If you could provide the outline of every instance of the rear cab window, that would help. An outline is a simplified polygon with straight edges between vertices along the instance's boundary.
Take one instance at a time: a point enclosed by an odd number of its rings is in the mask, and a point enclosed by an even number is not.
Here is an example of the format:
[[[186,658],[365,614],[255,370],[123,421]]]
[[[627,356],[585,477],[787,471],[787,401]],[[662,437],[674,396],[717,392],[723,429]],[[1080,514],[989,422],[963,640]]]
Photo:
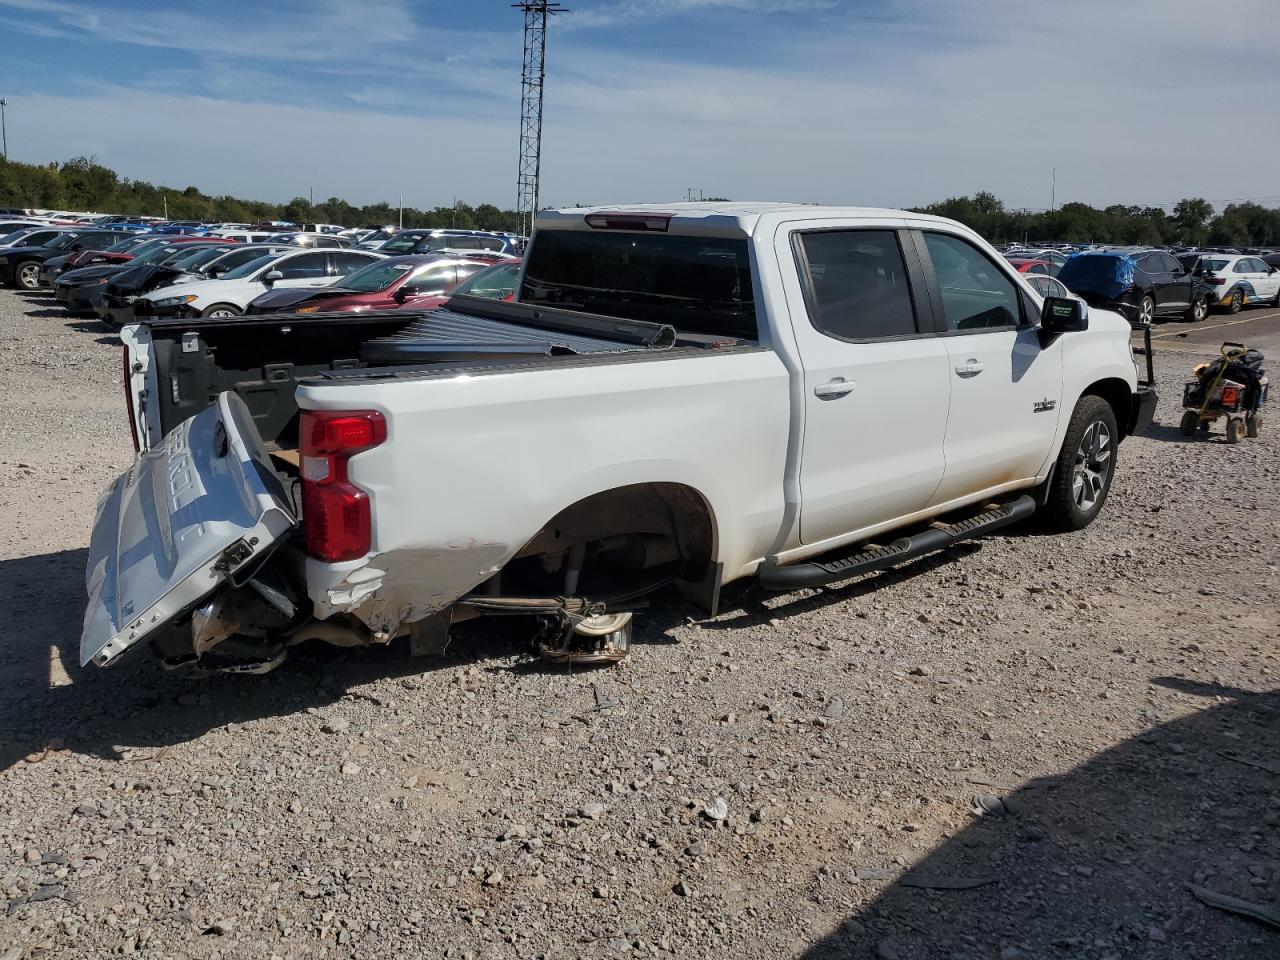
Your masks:
[[[758,340],[750,255],[747,238],[703,237],[657,232],[630,232],[606,230],[541,229],[531,246],[519,298],[520,302],[669,325],[684,333]]]
[[[839,340],[856,341],[915,336],[919,333],[911,287],[897,233],[890,229],[838,229],[807,232],[797,234],[796,249],[801,275],[806,281],[810,320],[816,330]]]

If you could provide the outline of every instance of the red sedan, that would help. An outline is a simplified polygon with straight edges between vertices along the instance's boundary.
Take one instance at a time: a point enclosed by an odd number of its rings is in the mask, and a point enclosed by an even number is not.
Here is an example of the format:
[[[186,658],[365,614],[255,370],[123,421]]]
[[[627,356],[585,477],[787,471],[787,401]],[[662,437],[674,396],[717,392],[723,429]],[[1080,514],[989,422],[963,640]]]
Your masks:
[[[255,298],[246,310],[246,314],[335,312],[397,309],[406,305],[421,309],[423,301],[433,301],[462,282],[494,265],[495,255],[477,254],[437,254],[409,255],[379,260],[323,287],[282,289],[269,291]]]
[[[475,275],[442,294],[408,301],[405,305],[418,309],[433,309],[445,305],[453,295],[467,295],[491,299],[509,301],[514,300],[522,263],[519,259],[497,264]]]

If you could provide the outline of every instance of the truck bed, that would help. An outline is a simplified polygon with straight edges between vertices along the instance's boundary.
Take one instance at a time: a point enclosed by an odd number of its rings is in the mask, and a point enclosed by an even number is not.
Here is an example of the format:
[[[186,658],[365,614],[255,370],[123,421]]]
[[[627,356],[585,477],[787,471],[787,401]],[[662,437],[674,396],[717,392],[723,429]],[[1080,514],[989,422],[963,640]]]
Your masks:
[[[600,357],[612,360],[728,345],[706,337],[680,336],[670,326],[458,296],[436,311],[402,310],[354,313],[260,315],[218,320],[159,320],[148,324],[154,367],[154,405],[146,415],[157,418],[161,436],[211,405],[222,392],[232,391],[243,400],[269,450],[292,449],[297,443],[298,409],[294,394],[299,381],[317,378],[332,380],[370,376],[393,376],[456,369],[482,361],[486,366]]]

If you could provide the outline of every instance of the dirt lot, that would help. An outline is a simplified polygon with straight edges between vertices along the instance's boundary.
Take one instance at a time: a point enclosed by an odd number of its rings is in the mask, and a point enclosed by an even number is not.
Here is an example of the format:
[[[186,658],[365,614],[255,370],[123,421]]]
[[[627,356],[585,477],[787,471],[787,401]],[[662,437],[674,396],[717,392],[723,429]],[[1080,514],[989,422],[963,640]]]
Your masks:
[[[1046,958],[1277,958],[1280,929],[1202,905],[1188,883],[1280,911],[1280,514],[1280,431],[1240,444],[1182,439],[1175,428],[1180,380],[1216,340],[1246,332],[1280,357],[1280,317],[1252,313],[1247,324],[1184,338],[1164,327],[1159,425],[1121,447],[1121,467],[1104,517],[1085,533],[1051,538],[1022,531],[836,590],[772,597],[738,588],[720,618],[700,623],[675,603],[646,616],[631,660],[613,670],[568,673],[525,658],[516,625],[469,629],[440,660],[414,661],[399,650],[340,652],[305,648],[269,677],[194,679],[165,674],[144,655],[108,672],[76,666],[86,546],[97,492],[131,460],[113,335],[65,316],[46,300],[0,291],[0,469],[5,526],[0,533],[0,676],[0,959],[143,954],[163,958],[471,957]],[[1005,797],[1010,815],[976,817],[971,808],[977,794]]]

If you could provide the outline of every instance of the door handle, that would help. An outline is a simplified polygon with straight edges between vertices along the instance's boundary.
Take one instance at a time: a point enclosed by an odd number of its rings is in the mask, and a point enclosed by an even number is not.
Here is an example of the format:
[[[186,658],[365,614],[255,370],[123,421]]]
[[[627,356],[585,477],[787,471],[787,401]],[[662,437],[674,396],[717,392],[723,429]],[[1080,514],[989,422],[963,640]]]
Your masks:
[[[814,396],[826,400],[835,399],[846,396],[856,388],[856,383],[842,378],[835,378],[829,381],[816,385],[813,390]]]
[[[985,368],[985,364],[976,359],[972,358],[955,366],[955,372],[960,376],[964,378],[971,378],[981,373]]]

